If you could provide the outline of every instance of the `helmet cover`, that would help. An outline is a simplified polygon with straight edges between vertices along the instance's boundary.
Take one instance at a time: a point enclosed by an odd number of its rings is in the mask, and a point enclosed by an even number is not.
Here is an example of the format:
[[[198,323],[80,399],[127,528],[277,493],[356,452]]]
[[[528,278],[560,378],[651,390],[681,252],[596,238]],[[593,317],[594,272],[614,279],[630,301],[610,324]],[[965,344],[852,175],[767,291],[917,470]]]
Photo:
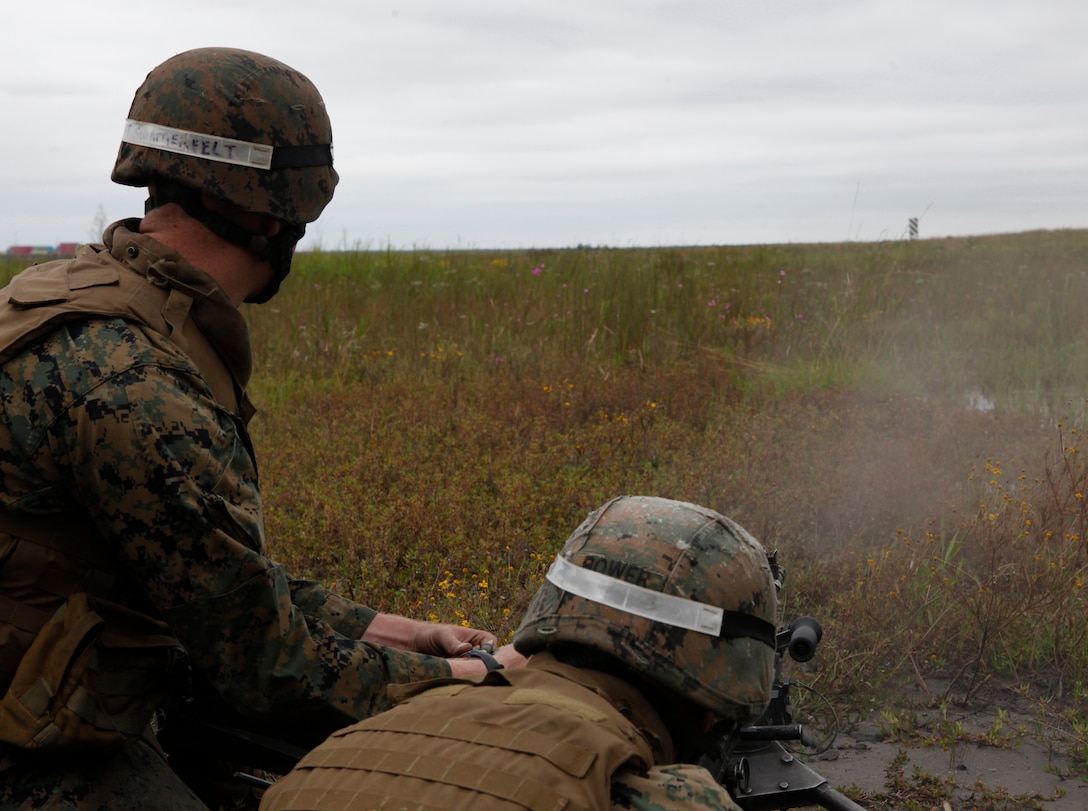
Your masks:
[[[338,176],[332,165],[332,128],[323,100],[313,83],[297,70],[261,54],[231,48],[202,48],[180,53],[153,69],[135,94],[111,177],[116,183],[148,187],[156,176],[205,192],[249,212],[267,216],[297,226],[314,221],[332,198]]]
[[[725,719],[746,722],[759,717],[770,698],[774,671],[777,596],[770,565],[764,547],[735,522],[709,509],[688,503],[653,497],[621,496],[595,511],[570,536],[548,572],[546,583],[537,591],[514,637],[515,649],[526,655],[557,645],[576,644],[602,652],[638,671],[643,677],[693,701]]]

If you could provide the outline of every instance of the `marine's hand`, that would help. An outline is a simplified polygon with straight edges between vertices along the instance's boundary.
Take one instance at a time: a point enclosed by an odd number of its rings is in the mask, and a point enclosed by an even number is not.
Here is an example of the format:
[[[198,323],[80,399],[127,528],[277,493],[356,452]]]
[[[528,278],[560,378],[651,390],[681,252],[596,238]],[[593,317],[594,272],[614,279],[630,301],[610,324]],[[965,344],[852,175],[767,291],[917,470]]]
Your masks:
[[[448,659],[452,676],[459,677],[478,675],[485,673],[488,667],[485,661],[478,658],[469,658],[460,657]],[[503,668],[515,668],[522,667],[528,662],[528,658],[517,652],[512,645],[506,645],[493,652],[493,659]],[[490,648],[484,648],[490,652]]]
[[[389,614],[378,613],[373,619],[363,635],[363,640],[391,647],[438,656],[451,657],[459,656],[475,647],[495,646],[498,642],[492,633],[457,625],[429,623]]]
[[[493,649],[497,644],[497,639],[493,634],[480,630],[449,624],[422,623],[417,635],[417,645],[414,649],[420,652],[450,657],[459,656],[476,647],[489,647]]]

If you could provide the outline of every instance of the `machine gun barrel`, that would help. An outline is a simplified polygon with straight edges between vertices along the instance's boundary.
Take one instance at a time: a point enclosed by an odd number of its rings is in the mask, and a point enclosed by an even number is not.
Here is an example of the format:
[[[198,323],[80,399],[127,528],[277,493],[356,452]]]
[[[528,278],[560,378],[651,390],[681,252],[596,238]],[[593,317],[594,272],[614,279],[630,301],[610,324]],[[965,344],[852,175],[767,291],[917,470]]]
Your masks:
[[[805,735],[801,724],[777,724],[775,725],[758,725],[741,727],[738,731],[739,739],[744,742],[765,742],[770,741],[793,740],[801,741]]]

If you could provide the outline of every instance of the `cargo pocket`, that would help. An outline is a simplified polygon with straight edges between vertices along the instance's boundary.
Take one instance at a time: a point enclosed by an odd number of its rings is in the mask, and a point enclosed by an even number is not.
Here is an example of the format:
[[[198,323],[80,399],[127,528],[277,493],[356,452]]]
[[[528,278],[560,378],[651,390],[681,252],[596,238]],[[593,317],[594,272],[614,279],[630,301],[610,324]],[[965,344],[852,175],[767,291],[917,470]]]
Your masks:
[[[0,701],[0,741],[25,749],[82,751],[99,751],[124,748],[143,735],[154,712],[169,696],[188,669],[183,649],[164,624],[115,604],[76,593],[41,630],[19,664],[7,692]]]

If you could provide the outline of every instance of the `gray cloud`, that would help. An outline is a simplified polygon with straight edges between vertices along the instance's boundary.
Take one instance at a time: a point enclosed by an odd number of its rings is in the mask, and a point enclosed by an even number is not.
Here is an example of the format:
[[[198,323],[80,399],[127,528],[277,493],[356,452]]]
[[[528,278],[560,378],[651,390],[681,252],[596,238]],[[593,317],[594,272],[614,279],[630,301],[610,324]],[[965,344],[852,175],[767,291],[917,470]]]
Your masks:
[[[1042,227],[1084,227],[1088,218],[1088,114],[1079,85],[1087,67],[1088,8],[1072,2],[866,2],[606,0],[527,6],[488,0],[357,3],[346,0],[309,0],[305,14],[287,0],[222,4],[194,0],[165,14],[134,20],[130,5],[104,0],[93,9],[59,0],[47,8],[24,4],[11,12],[10,30],[50,32],[11,43],[0,56],[0,101],[14,125],[0,130],[0,241],[49,243],[85,237],[100,205],[111,219],[140,212],[141,191],[111,186],[108,176],[124,115],[142,75],[173,52],[209,44],[229,44],[269,53],[305,71],[321,88],[333,116],[341,187],[307,244],[492,247],[683,242],[787,242],[898,237],[910,216],[923,216],[923,235],[986,233]]]

